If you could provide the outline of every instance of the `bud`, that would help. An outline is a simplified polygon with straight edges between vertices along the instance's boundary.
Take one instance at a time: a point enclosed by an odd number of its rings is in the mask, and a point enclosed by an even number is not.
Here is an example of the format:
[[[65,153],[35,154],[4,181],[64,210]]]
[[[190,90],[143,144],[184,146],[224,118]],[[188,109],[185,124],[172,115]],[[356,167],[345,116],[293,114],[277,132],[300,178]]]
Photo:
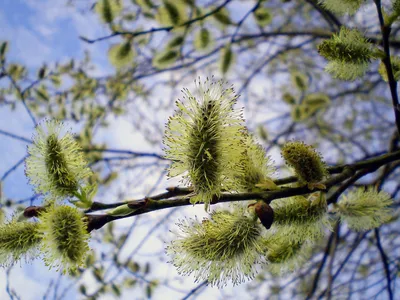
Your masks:
[[[225,88],[225,83],[211,81],[207,79],[204,83],[196,82],[197,89],[194,95],[188,90],[184,90],[184,101],[177,101],[178,111],[168,121],[164,142],[167,147],[166,152],[166,158],[172,160],[168,175],[172,177],[183,174],[185,182],[193,186],[196,196],[191,199],[192,203],[203,201],[207,207],[213,197],[220,195],[223,188],[227,190],[235,189],[237,184],[234,178],[237,162],[243,151],[241,141],[244,135],[243,119],[240,111],[235,111],[233,107],[237,98],[232,88]]]
[[[84,158],[80,147],[73,137],[71,133],[68,132],[62,136],[60,136],[62,124],[54,120],[48,120],[36,127],[36,133],[33,138],[33,144],[28,147],[29,156],[25,161],[26,167],[25,171],[27,176],[30,180],[30,183],[35,186],[36,193],[50,193],[53,198],[59,198],[72,197],[77,191],[82,180],[88,177],[91,173]]]
[[[39,215],[40,223],[38,230],[38,234],[42,239],[42,250],[45,255],[44,260],[49,267],[63,268],[64,273],[68,272],[72,273],[85,264],[85,260],[89,250],[88,243],[89,235],[86,230],[87,225],[83,218],[82,214],[75,208],[68,206],[58,206],[52,205],[44,212]]]
[[[268,264],[267,268],[273,275],[279,275],[294,271],[301,267],[308,259],[311,253],[312,243],[301,240],[298,236],[289,234],[282,230],[270,234],[263,240],[266,251],[266,259]]]
[[[210,285],[220,287],[225,286],[229,280],[235,285],[242,283],[247,279],[253,279],[256,272],[256,265],[262,261],[260,254],[262,251],[260,236],[261,238],[261,228],[258,224],[257,219],[247,214],[245,208],[237,206],[231,211],[226,210],[213,212],[210,219],[205,219],[201,222],[194,220],[185,220],[178,224],[180,231],[177,235],[177,240],[173,241],[167,248],[167,252],[172,258],[172,262],[177,268],[179,273],[186,275],[194,273],[197,282],[207,280]]]
[[[318,193],[313,193],[308,199],[303,196],[296,196],[272,201],[271,206],[274,212],[274,223],[272,229],[285,231],[289,235],[296,235],[303,240],[314,240],[323,237],[325,233],[325,229],[331,230],[331,226],[326,212],[327,210],[327,205],[325,195]]]
[[[371,187],[367,189],[358,188],[351,191],[346,195],[342,196],[336,208],[343,222],[347,223],[348,227],[356,231],[369,230],[378,227],[391,220],[393,211],[390,207],[393,203],[393,201],[388,193],[381,191],[378,192],[375,188]]]
[[[37,249],[41,239],[36,234],[38,224],[36,223],[24,221],[19,223],[17,220],[12,220],[11,222],[2,224],[0,226],[0,265],[5,266],[10,265],[19,260],[24,256],[27,258],[32,257]]]
[[[272,190],[277,188],[277,187],[270,177],[274,174],[276,170],[272,164],[271,158],[267,156],[262,146],[254,142],[254,138],[250,135],[246,135],[243,152],[240,158],[236,176],[238,183],[240,186],[240,190],[250,192],[259,192],[263,190]]]
[[[284,145],[281,153],[287,165],[293,168],[298,178],[300,184],[308,184],[309,188],[317,187],[318,185],[324,178],[328,174],[325,163],[322,160],[321,156],[312,146],[304,144],[303,142],[293,141],[295,142],[289,142]]]
[[[272,224],[274,220],[274,212],[272,208],[268,204],[263,201],[258,201],[254,206],[254,210],[256,215],[257,215],[260,220],[262,224],[266,229],[270,229]]]
[[[332,73],[335,77],[346,80],[353,80],[364,75],[369,65],[371,59],[378,59],[381,55],[378,50],[373,48],[372,44],[356,29],[349,29],[343,26],[338,34],[334,34],[331,39],[326,40],[319,44],[318,47],[319,54],[326,58],[329,62],[325,69],[327,72]]]

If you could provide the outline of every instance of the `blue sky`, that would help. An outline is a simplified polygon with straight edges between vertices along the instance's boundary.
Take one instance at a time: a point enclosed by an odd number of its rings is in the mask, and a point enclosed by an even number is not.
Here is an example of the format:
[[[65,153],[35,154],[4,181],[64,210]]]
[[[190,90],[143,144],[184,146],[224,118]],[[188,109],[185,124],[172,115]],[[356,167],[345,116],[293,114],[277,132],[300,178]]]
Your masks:
[[[0,4],[0,28],[2,28],[1,39],[9,40],[11,43],[10,59],[22,62],[32,67],[36,67],[47,61],[61,61],[67,58],[82,58],[85,48],[90,49],[97,63],[101,63],[105,68],[110,67],[106,58],[107,43],[102,43],[90,45],[81,42],[78,35],[92,37],[106,33],[106,27],[98,22],[98,18],[95,14],[88,12],[90,1],[85,1],[78,11],[76,7],[70,6],[65,6],[67,1],[63,0],[45,1],[47,0],[2,0]]]

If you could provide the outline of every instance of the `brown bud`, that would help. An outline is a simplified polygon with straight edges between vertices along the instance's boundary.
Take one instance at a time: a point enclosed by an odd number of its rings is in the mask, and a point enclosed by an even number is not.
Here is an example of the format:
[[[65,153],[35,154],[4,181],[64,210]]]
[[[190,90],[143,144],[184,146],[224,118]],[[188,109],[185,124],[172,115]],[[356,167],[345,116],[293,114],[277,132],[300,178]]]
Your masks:
[[[25,209],[23,214],[25,218],[29,218],[36,217],[40,214],[40,212],[44,210],[46,208],[39,206],[30,206],[26,208]]]
[[[254,206],[254,208],[255,212],[263,225],[266,229],[270,228],[273,222],[274,218],[274,212],[272,208],[268,204],[263,201],[258,201]]]

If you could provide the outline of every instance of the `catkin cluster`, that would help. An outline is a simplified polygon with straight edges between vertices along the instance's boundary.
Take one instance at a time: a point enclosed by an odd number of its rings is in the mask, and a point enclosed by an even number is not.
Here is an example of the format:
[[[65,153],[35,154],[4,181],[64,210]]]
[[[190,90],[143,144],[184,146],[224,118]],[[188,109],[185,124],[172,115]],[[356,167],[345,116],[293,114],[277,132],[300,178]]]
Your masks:
[[[331,223],[327,215],[328,206],[326,201],[324,180],[330,174],[320,154],[311,146],[294,140],[282,146],[282,157],[293,170],[301,186],[305,185],[311,190],[318,188],[319,192],[275,200],[271,203],[258,199],[216,210],[201,221],[188,219],[179,222],[175,240],[166,247],[172,262],[182,275],[194,274],[196,281],[206,280],[209,284],[221,287],[230,281],[235,285],[254,278],[263,265],[272,273],[279,274],[295,270],[307,260],[316,241],[322,238],[326,230],[331,230]],[[235,109],[237,97],[232,87],[227,87],[224,82],[207,79],[204,83],[196,80],[196,89],[193,93],[184,88],[184,98],[176,102],[177,110],[168,121],[164,139],[166,157],[172,161],[167,174],[171,177],[180,176],[194,191],[189,195],[193,204],[203,202],[207,212],[211,203],[225,192],[236,193],[246,192],[258,193],[280,189],[271,178],[275,170],[269,157],[245,127],[242,110]],[[38,251],[42,253],[46,265],[72,273],[83,265],[89,249],[88,243],[87,220],[80,208],[86,209],[91,207],[96,186],[88,184],[88,178],[91,174],[80,147],[69,132],[62,134],[62,125],[56,121],[46,121],[37,127],[32,144],[28,148],[29,156],[26,160],[26,173],[37,192],[46,196],[46,204],[38,209],[27,210],[24,217],[37,217],[32,221],[21,221],[17,218],[0,225],[0,264],[8,265],[24,257],[28,258]],[[392,200],[388,194],[371,188],[354,190],[341,198],[334,211],[352,230],[365,230],[375,228],[390,220]],[[357,32],[344,30],[330,42],[325,42],[319,50],[329,59],[355,64],[352,55],[358,51],[366,57],[357,59],[358,63],[365,63],[371,54],[369,45],[356,44],[348,46],[342,43],[353,43],[360,37]],[[113,22],[112,0],[98,2],[105,22]],[[112,216],[125,216],[133,211],[128,205],[122,205],[109,212]],[[76,206],[65,205],[60,202],[67,199]]]
[[[63,133],[62,124],[56,121],[47,120],[36,127],[36,133],[33,138],[33,142],[28,148],[29,155],[26,161],[26,174],[37,193],[45,195],[46,203],[41,207],[30,207],[25,210],[23,215],[25,220],[21,221],[21,217],[16,216],[10,221],[0,225],[0,264],[7,265],[14,263],[24,257],[28,259],[40,251],[46,264],[50,267],[54,266],[65,272],[73,273],[78,267],[82,266],[89,249],[87,227],[84,215],[76,207],[60,204],[64,199],[68,199],[78,207],[87,208],[90,204],[96,187],[88,184],[87,179],[91,173],[84,158],[80,147],[74,138],[69,132]],[[33,221],[25,219],[36,217]]]

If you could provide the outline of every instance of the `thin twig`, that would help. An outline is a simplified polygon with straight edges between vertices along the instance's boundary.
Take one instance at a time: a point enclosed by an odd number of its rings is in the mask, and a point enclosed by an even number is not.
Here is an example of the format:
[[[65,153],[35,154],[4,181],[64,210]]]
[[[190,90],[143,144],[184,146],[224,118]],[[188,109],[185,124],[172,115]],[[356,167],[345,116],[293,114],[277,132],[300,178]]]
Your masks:
[[[385,66],[387,72],[388,78],[388,82],[392,98],[392,103],[395,116],[396,123],[397,129],[400,135],[400,107],[397,92],[397,82],[394,77],[391,61],[390,54],[390,45],[389,40],[391,29],[390,24],[389,26],[385,24],[381,4],[381,0],[374,0],[377,9],[379,21],[380,23],[384,50],[385,56],[382,60]]]
[[[373,231],[375,232],[376,242],[377,247],[381,256],[381,257],[385,272],[387,284],[387,288],[388,294],[390,300],[393,300],[393,294],[391,286],[391,281],[389,265],[386,253],[385,253],[380,240],[379,228],[377,228]]]

